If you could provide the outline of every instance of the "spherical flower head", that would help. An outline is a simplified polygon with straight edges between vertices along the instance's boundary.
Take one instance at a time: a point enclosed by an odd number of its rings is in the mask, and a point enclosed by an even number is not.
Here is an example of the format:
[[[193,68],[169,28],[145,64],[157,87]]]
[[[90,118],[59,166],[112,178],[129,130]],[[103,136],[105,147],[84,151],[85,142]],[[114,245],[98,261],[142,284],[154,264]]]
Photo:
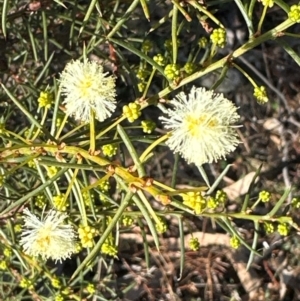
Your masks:
[[[199,250],[200,246],[200,242],[199,242],[198,238],[196,238],[192,237],[189,242],[189,246],[192,251],[196,251]]]
[[[34,200],[34,202],[35,206],[36,206],[41,209],[47,204],[47,201],[46,196],[41,194],[42,195],[37,195]]]
[[[54,208],[58,211],[66,211],[68,206],[70,205],[66,202],[65,196],[66,195],[63,194],[59,195],[53,196],[53,198],[52,200]]]
[[[191,62],[189,62],[185,64],[184,67],[185,72],[189,75],[193,73],[197,68],[197,65]]]
[[[218,190],[216,193],[215,198],[216,199],[218,203],[222,203],[224,204],[226,202],[227,198],[228,198],[226,193],[222,190]]]
[[[31,290],[35,289],[34,288],[33,283],[31,279],[28,279],[24,277],[20,280],[19,286],[22,288],[25,288]]]
[[[132,226],[134,222],[134,220],[129,216],[123,216],[122,219],[122,225],[126,227]]]
[[[206,209],[207,204],[206,200],[200,191],[192,191],[190,192],[189,192],[181,194],[181,195],[183,199],[183,204],[193,209],[197,215],[201,214],[202,213],[204,209]]]
[[[210,37],[212,43],[222,48],[224,48],[226,44],[226,32],[224,28],[216,28],[218,29],[214,29]]]
[[[165,66],[167,61],[166,57],[159,53],[160,54],[155,55],[153,58],[154,61],[160,66]]]
[[[143,130],[144,133],[146,133],[150,134],[155,130],[156,126],[155,122],[154,122],[151,120],[145,120],[141,121],[141,126]]]
[[[94,243],[94,239],[93,239],[97,234],[97,232],[95,228],[88,226],[80,225],[78,232],[81,243],[84,248],[89,248],[93,247]]]
[[[263,86],[259,87],[258,86],[254,88],[254,92],[253,94],[259,104],[263,104],[267,103],[269,99],[268,100],[267,90],[266,92],[266,87]]]
[[[157,218],[159,219],[159,223],[156,223],[155,227],[157,231],[157,233],[161,234],[166,232],[167,230],[167,225],[165,221],[161,218]]]
[[[57,173],[58,172],[58,168],[55,166],[49,166],[51,167],[47,167],[47,173],[50,178],[54,177]]]
[[[201,48],[206,48],[208,44],[208,41],[206,37],[201,37],[198,42],[198,46]]]
[[[103,181],[103,179],[98,185],[98,189],[99,187],[100,191],[104,193],[104,192],[108,192],[110,190],[111,186],[109,181],[107,180]]]
[[[94,294],[96,292],[96,288],[94,284],[91,283],[90,282],[86,288],[87,292],[90,294]]]
[[[216,209],[219,205],[220,204],[216,198],[209,196],[207,199],[207,208],[210,209]]]
[[[277,230],[279,234],[283,236],[287,236],[289,233],[290,228],[288,224],[284,223],[279,223],[281,224],[278,224]]]
[[[168,117],[160,117],[166,128],[172,130],[170,137],[166,143],[174,153],[179,153],[189,163],[195,163],[198,167],[205,163],[210,163],[226,156],[229,152],[234,151],[239,142],[237,133],[233,125],[240,117],[237,113],[237,107],[230,101],[221,94],[216,94],[212,91],[208,91],[204,88],[199,88],[193,87],[188,96],[182,92],[178,94],[176,98],[171,101],[174,108],[167,111]]]
[[[4,271],[8,269],[8,266],[6,261],[5,260],[1,260],[0,263],[0,270],[3,270]]]
[[[235,249],[240,248],[238,247],[242,244],[241,243],[238,237],[234,236],[232,237],[231,237],[229,242],[231,247]]]
[[[53,104],[54,100],[52,93],[51,93],[48,91],[41,91],[38,100],[39,106],[40,108],[45,107],[49,109],[50,109],[52,104]]]
[[[146,87],[146,83],[144,82],[139,82],[138,85],[138,90],[141,94],[145,89]]]
[[[271,198],[271,193],[267,191],[263,190],[259,193],[259,200],[261,200],[263,202],[269,202]]]
[[[137,103],[133,102],[126,105],[123,108],[123,113],[126,117],[130,123],[132,123],[140,117],[141,113],[141,106]]]
[[[103,145],[102,147],[102,151],[105,156],[111,157],[117,154],[118,146],[119,145],[113,144],[106,144],[108,145]]]
[[[265,222],[263,225],[266,232],[266,234],[271,234],[275,231],[275,227],[274,227],[273,223],[269,222]]]
[[[93,61],[89,62],[90,61],[81,62],[77,60],[67,64],[61,75],[60,83],[62,94],[66,96],[66,97],[63,103],[66,105],[66,114],[70,115],[74,115],[74,118],[83,122],[89,122],[91,117],[91,112],[95,112],[95,118],[101,122],[110,117],[116,108],[116,103],[115,98],[116,94],[115,87],[115,79],[111,76],[105,76],[108,74],[104,72],[102,66]]]
[[[12,250],[11,249],[6,247],[3,252],[3,255],[8,258],[10,258],[12,254]]]
[[[167,78],[167,79],[171,80],[175,80],[180,78],[180,69],[181,69],[179,65],[177,64],[169,64],[165,66],[164,73]]]
[[[116,246],[110,244],[106,242],[105,241],[101,247],[101,252],[104,254],[106,254],[112,257],[116,257],[118,253],[118,251],[116,247]]]
[[[294,22],[299,23],[300,23],[300,5],[299,5],[296,4],[291,6],[290,11],[288,14],[289,19]]]
[[[75,252],[76,248],[76,243],[75,241],[76,235],[71,225],[65,224],[63,222],[67,216],[66,214],[52,210],[44,217],[46,218],[40,220],[37,216],[33,214],[26,208],[23,212],[25,215],[24,219],[25,223],[23,229],[20,242],[26,254],[36,257],[40,255],[44,259],[51,259],[57,261],[61,261],[70,257],[71,254]]]

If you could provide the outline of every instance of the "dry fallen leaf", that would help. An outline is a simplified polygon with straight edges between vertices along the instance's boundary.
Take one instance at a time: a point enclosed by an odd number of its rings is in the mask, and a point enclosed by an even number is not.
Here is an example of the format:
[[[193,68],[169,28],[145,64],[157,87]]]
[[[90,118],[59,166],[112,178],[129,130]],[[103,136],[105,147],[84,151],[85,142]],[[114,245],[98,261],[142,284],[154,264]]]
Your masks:
[[[240,196],[246,194],[252,181],[255,174],[255,172],[250,172],[243,178],[228,186],[223,189],[224,191],[227,195],[229,200],[232,201],[239,197]],[[257,177],[256,182],[258,179]]]

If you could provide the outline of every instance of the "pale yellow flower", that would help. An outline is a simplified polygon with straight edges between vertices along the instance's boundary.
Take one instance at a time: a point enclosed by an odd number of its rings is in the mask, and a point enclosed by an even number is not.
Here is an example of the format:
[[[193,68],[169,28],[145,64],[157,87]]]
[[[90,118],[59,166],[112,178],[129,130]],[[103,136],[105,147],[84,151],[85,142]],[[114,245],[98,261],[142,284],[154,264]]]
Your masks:
[[[66,97],[63,103],[66,107],[66,114],[73,115],[75,119],[85,122],[89,122],[91,117],[91,111],[94,111],[96,119],[103,121],[112,115],[116,108],[116,103],[115,99],[116,95],[115,84],[115,78],[112,76],[107,76],[108,73],[104,73],[103,67],[94,61],[81,62],[77,60],[67,64],[61,75],[60,83],[62,94]]]
[[[235,149],[239,142],[238,136],[234,124],[240,117],[237,112],[237,107],[230,101],[221,94],[216,94],[212,91],[208,91],[204,88],[199,88],[193,87],[188,96],[182,92],[177,95],[170,103],[174,106],[174,109],[168,109],[167,112],[168,117],[160,117],[165,126],[165,128],[171,130],[171,137],[165,142],[174,153],[179,153],[189,163],[195,163],[198,167],[205,163],[210,163],[226,156],[227,154]]]
[[[20,244],[21,244],[25,253],[35,257],[40,256],[44,259],[51,259],[56,261],[60,261],[70,257],[70,255],[76,251],[76,240],[75,242],[76,235],[71,225],[62,223],[67,216],[67,214],[52,210],[46,215],[44,219],[40,220],[37,216],[33,214],[26,208],[23,212],[25,214],[24,219],[25,222],[21,236]]]

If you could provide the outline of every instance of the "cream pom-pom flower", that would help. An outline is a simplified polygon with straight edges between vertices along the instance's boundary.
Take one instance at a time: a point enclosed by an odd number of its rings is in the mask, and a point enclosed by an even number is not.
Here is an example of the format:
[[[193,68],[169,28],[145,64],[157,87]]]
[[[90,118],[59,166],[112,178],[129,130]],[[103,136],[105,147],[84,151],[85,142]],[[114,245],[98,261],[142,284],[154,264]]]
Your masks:
[[[167,112],[168,117],[160,117],[166,129],[172,130],[166,143],[174,153],[179,153],[189,163],[195,163],[198,167],[205,163],[210,163],[226,156],[229,152],[234,151],[239,142],[238,135],[233,124],[238,121],[240,117],[237,112],[237,107],[229,100],[224,98],[223,94],[216,94],[212,91],[208,91],[204,88],[199,88],[193,87],[188,96],[182,92],[177,95],[177,97],[169,102],[174,106],[174,109],[168,109]]]
[[[40,220],[37,216],[33,214],[26,208],[23,212],[25,216],[24,217],[25,224],[24,224],[20,242],[25,253],[31,256],[37,257],[40,256],[44,259],[52,259],[56,261],[61,261],[70,257],[70,255],[76,251],[76,234],[71,225],[65,224],[63,222],[67,216],[67,214],[53,210],[49,211],[45,218]]]
[[[77,60],[68,63],[61,74],[60,83],[62,94],[66,97],[63,103],[66,107],[66,114],[73,115],[75,119],[85,122],[89,122],[91,117],[91,112],[95,112],[95,118],[101,122],[110,117],[116,108],[116,101],[115,78],[112,76],[107,76],[108,73],[104,73],[103,67],[94,61],[86,61],[82,62]]]

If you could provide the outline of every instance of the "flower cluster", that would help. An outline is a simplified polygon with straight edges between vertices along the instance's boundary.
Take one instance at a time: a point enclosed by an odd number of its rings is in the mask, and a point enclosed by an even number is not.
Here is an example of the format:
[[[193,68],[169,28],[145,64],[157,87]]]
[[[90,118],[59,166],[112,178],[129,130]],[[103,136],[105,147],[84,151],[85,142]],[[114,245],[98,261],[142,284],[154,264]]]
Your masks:
[[[93,283],[89,283],[86,288],[87,292],[90,294],[94,294],[96,292],[96,288],[94,284]]]
[[[78,228],[78,233],[80,241],[81,241],[82,247],[87,248],[89,248],[93,247],[94,243],[94,237],[98,234],[95,228],[88,226],[80,225],[79,230]]]
[[[60,195],[53,196],[53,200],[52,198],[53,204],[54,206],[57,211],[66,211],[68,206],[70,205],[66,202],[65,194],[64,196],[64,194],[60,194]]]
[[[279,225],[278,223],[277,229],[278,233],[283,236],[287,236],[289,234],[290,228],[288,224],[284,223],[280,223]]]
[[[5,260],[1,260],[0,263],[0,270],[4,270],[3,271],[7,270],[8,266],[6,261]]]
[[[159,53],[160,54],[155,55],[153,58],[154,61],[160,66],[165,66],[166,64],[166,59],[163,55]]]
[[[39,195],[37,195],[34,200],[35,206],[36,206],[41,209],[47,204],[47,200],[45,195],[41,194]]]
[[[264,222],[263,227],[264,225],[264,229],[267,234],[272,234],[275,230],[274,224],[270,222]]]
[[[288,14],[288,16],[291,21],[299,23],[300,21],[300,5],[296,5],[296,4],[291,6],[290,11]]]
[[[35,257],[40,256],[44,259],[52,259],[56,261],[61,261],[70,257],[71,254],[75,252],[75,241],[76,235],[71,225],[65,224],[63,222],[67,216],[66,214],[53,210],[49,211],[45,218],[40,220],[26,208],[23,212],[25,216],[24,219],[25,223],[23,227],[22,237],[20,241],[25,253]]]
[[[207,208],[210,209],[215,209],[219,206],[224,204],[227,199],[227,196],[225,192],[221,190],[218,190],[216,193],[215,197],[209,196],[207,200]]]
[[[58,277],[56,276],[55,276],[51,279],[51,283],[52,287],[57,288],[61,288],[61,286],[62,286],[60,281]]]
[[[49,109],[53,103],[54,101],[53,94],[48,91],[41,91],[38,100],[39,106],[40,108],[45,107]]]
[[[226,44],[226,33],[225,29],[221,28],[217,28],[219,29],[214,29],[210,37],[212,43],[222,48],[224,48]]]
[[[31,290],[35,289],[34,288],[32,280],[24,277],[20,280],[19,286],[22,288],[25,288]]]
[[[198,42],[198,46],[201,48],[206,48],[208,44],[208,41],[206,37],[201,37]]]
[[[6,247],[3,252],[3,254],[6,258],[10,258],[12,254],[12,252],[11,248],[8,248]]]
[[[253,94],[259,104],[263,104],[267,103],[269,99],[268,98],[266,90],[267,89],[263,86],[259,87],[255,87],[254,89],[254,93]]]
[[[189,75],[196,71],[197,67],[197,65],[191,62],[189,62],[185,64],[184,67],[184,71]]]
[[[140,117],[141,113],[141,106],[137,103],[133,102],[126,105],[123,108],[123,113],[126,118],[127,118],[130,123],[132,123]]]
[[[165,66],[164,73],[167,78],[167,79],[171,80],[175,80],[179,78],[180,76],[180,66],[177,64],[169,64]]]
[[[34,160],[29,160],[27,163],[27,164],[30,168],[34,169],[38,168],[36,166],[36,162],[35,164]]]
[[[263,202],[269,202],[271,198],[271,193],[267,191],[263,190],[259,193],[259,200],[261,200]]]
[[[51,167],[46,167],[47,169],[47,174],[50,178],[54,177],[57,173],[58,171],[57,167],[53,166],[49,166]]]
[[[67,64],[61,75],[60,83],[62,94],[66,96],[66,97],[63,103],[66,105],[66,113],[69,115],[74,115],[75,119],[84,122],[90,121],[91,115],[93,112],[95,114],[95,118],[101,122],[110,117],[116,108],[116,103],[115,98],[116,94],[115,89],[115,79],[111,76],[107,76],[107,73],[104,73],[102,66],[93,61],[89,62],[90,61],[81,62],[77,60]]]
[[[205,163],[210,163],[226,156],[229,152],[234,151],[239,142],[238,136],[234,124],[240,117],[237,112],[237,107],[230,101],[221,94],[216,94],[212,91],[208,91],[204,88],[197,88],[193,87],[187,97],[182,91],[177,97],[170,102],[175,108],[167,111],[168,117],[159,117],[165,125],[165,128],[171,130],[171,137],[165,142],[173,152],[181,154],[184,159],[189,163],[194,163],[199,166]]]
[[[239,247],[241,244],[240,240],[237,236],[233,236],[231,237],[229,242],[231,247],[235,249],[239,248]]]
[[[183,204],[193,209],[197,215],[201,214],[206,207],[206,200],[204,196],[203,196],[201,192],[196,192],[190,191],[192,192],[189,192],[182,194],[181,195],[183,199]]]
[[[150,120],[145,120],[141,121],[141,126],[143,130],[144,133],[146,133],[150,134],[155,130],[156,126],[155,122],[154,122]]]
[[[116,155],[118,149],[118,145],[116,144],[107,144],[102,146],[102,151],[105,156],[111,157],[115,155]]]
[[[118,252],[117,247],[115,246],[113,238],[109,236],[106,240],[101,247],[101,252],[104,254],[108,255],[112,257],[116,257]]]
[[[122,220],[122,224],[123,226],[128,227],[132,225],[134,221],[130,216],[124,215],[123,214]]]
[[[92,191],[82,190],[81,191],[82,197],[84,202],[86,206],[92,206],[92,204],[93,204],[95,200],[95,196],[93,192]]]
[[[192,237],[189,242],[189,246],[192,251],[196,251],[199,250],[200,246],[200,242],[199,242],[198,238]]]
[[[159,222],[155,224],[155,227],[157,231],[157,233],[161,234],[166,232],[167,230],[167,225],[165,220],[164,220],[160,217],[158,218]]]
[[[227,196],[225,192],[221,190],[218,190],[215,195],[214,197],[209,195],[210,196],[204,196],[206,195],[202,192],[198,191],[192,191],[185,193],[181,193],[180,195],[182,196],[183,200],[183,204],[189,207],[195,211],[195,214],[201,214],[203,211],[208,210],[214,210],[220,206],[224,206],[225,201],[227,200]]]

